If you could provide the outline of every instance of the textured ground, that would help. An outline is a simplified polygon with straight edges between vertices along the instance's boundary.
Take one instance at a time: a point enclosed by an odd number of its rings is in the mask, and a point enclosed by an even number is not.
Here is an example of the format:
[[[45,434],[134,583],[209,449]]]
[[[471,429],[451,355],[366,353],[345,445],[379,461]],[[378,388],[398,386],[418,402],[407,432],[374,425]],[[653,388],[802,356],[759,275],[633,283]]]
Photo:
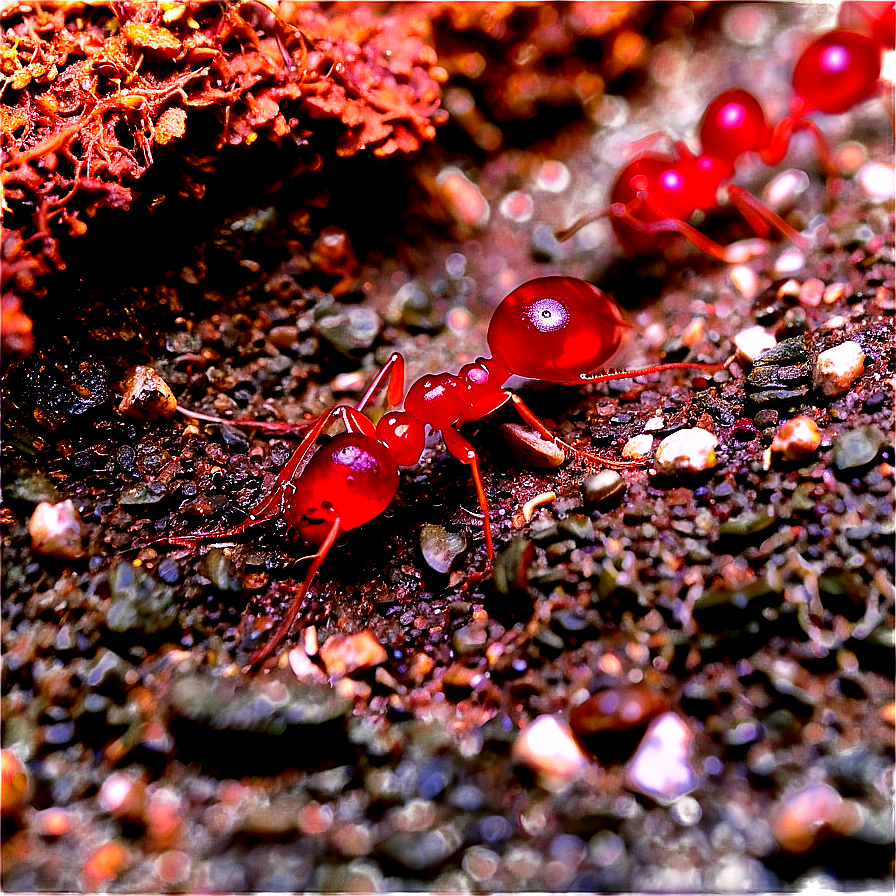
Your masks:
[[[893,369],[894,259],[892,200],[875,196],[868,160],[893,164],[891,119],[880,100],[823,123],[837,149],[852,152],[856,176],[825,186],[807,140],[788,158],[811,176],[782,212],[812,239],[804,254],[781,242],[746,264],[727,267],[685,246],[642,262],[623,260],[603,223],[560,245],[551,234],[602,203],[627,144],[660,128],[690,135],[706,100],[725,85],[749,86],[779,115],[789,100],[787,75],[806,13],[791,5],[744,13],[711,11],[693,31],[653,27],[651,60],[643,77],[621,80],[613,97],[520,120],[446,92],[453,123],[414,161],[336,158],[269,196],[261,189],[291,159],[269,147],[223,157],[204,197],[94,219],[87,235],[63,244],[69,271],[50,277],[35,325],[36,355],[6,372],[3,475],[3,886],[6,891],[490,890],[778,890],[797,885],[892,888],[893,620]],[[358,395],[394,349],[406,354],[410,374],[455,369],[484,352],[489,314],[510,289],[531,277],[557,273],[587,277],[618,298],[637,329],[618,361],[629,367],[691,354],[721,361],[745,327],[764,325],[789,352],[765,367],[763,384],[744,360],[710,377],[668,374],[581,389],[520,384],[527,404],[566,439],[616,458],[631,437],[701,427],[718,437],[717,466],[695,476],[660,476],[654,464],[596,481],[578,464],[537,471],[517,465],[498,427],[516,419],[506,409],[464,430],[481,454],[499,560],[494,576],[466,592],[457,587],[486,562],[467,471],[435,440],[384,515],[339,541],[314,584],[303,620],[272,671],[243,673],[246,659],[287,607],[304,572],[303,549],[271,523],[229,548],[173,549],[151,540],[240,521],[288,458],[294,439],[265,437],[246,427],[188,426],[182,418],[137,422],[116,413],[127,368],[152,364],[184,406],[220,415],[301,420]],[[84,525],[84,557],[60,558],[33,553],[28,528],[36,504],[71,499]],[[816,356],[848,340],[862,346],[865,371],[838,396],[824,396],[811,382]],[[790,463],[768,450],[784,421],[808,415],[822,434],[817,451]],[[477,147],[468,136],[474,115],[492,116],[505,147]],[[722,212],[701,226],[722,243],[750,236],[734,216]],[[742,182],[760,192],[775,173],[756,165]],[[523,505],[554,491],[526,520]],[[454,559],[447,574],[432,566],[446,552]]]

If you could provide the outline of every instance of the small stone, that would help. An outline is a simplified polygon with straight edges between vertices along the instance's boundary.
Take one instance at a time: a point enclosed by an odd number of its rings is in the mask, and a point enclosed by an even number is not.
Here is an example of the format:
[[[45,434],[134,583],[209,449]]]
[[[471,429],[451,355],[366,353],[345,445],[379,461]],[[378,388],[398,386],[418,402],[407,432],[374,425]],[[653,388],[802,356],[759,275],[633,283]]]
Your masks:
[[[828,331],[844,327],[849,321],[841,315],[834,315],[823,323],[821,324],[819,329],[823,331]]]
[[[880,449],[886,440],[881,431],[874,426],[863,426],[854,430],[841,434],[833,446],[833,459],[835,467],[840,471],[850,471],[860,469],[870,464],[875,460]]]
[[[512,754],[516,761],[525,765],[548,780],[569,781],[581,775],[587,763],[566,722],[554,715],[543,715],[538,717],[521,730],[514,743]]]
[[[146,787],[142,780],[124,772],[115,772],[104,781],[98,796],[98,800],[103,809],[111,815],[117,818],[132,822],[137,822],[142,820],[146,806]]]
[[[289,652],[288,657],[289,664],[293,672],[299,680],[304,680],[325,681],[326,677],[321,669],[313,663],[306,653],[302,648],[297,647]]]
[[[71,499],[57,504],[42,502],[36,507],[29,521],[29,531],[32,543],[32,550],[36,553],[66,559],[76,559],[84,556],[83,542],[84,529],[77,511]]]
[[[785,461],[798,461],[810,456],[819,447],[821,436],[817,423],[810,417],[800,416],[787,421],[781,426],[775,436],[771,446],[772,452],[781,455]]]
[[[763,256],[768,252],[769,246],[768,242],[764,240],[756,238],[748,238],[730,244],[725,248],[724,259],[727,264],[742,264],[751,260]]]
[[[801,284],[799,295],[799,300],[801,304],[810,307],[816,307],[820,305],[823,297],[825,287],[824,282],[817,278],[809,278]]]
[[[372,668],[386,661],[387,657],[386,651],[369,629],[356,634],[348,635],[334,635],[325,642],[320,649],[320,656],[330,677],[342,677],[358,671]]]
[[[834,832],[846,837],[854,833],[860,824],[860,814],[851,801],[844,800],[834,788],[827,784],[816,784],[785,796],[773,811],[771,818],[772,832],[783,850],[790,853],[805,853],[812,849],[826,836]]]
[[[171,389],[165,381],[151,366],[137,365],[127,371],[124,382],[124,394],[118,408],[120,413],[134,419],[148,421],[173,416],[177,407],[177,401]]]
[[[652,435],[645,433],[632,438],[623,446],[622,455],[624,458],[639,461],[646,460],[649,456],[653,445],[654,439]]]
[[[809,178],[805,171],[795,169],[788,169],[775,176],[766,186],[763,191],[762,197],[769,207],[780,213],[793,206],[795,199],[808,188]]]
[[[645,432],[653,432],[662,430],[665,425],[665,419],[661,416],[654,416],[647,421],[644,426]]]
[[[354,306],[344,308],[337,313],[328,315],[318,321],[317,328],[320,336],[342,355],[350,358],[354,358],[364,354],[372,347],[382,327],[382,320],[376,312],[369,308]]]
[[[648,722],[666,708],[667,702],[656,692],[642,685],[633,685],[609,689],[599,692],[574,708],[570,714],[570,724],[574,733],[584,737],[607,731],[619,731],[646,726]]]
[[[81,883],[83,892],[99,892],[106,889],[108,884],[118,878],[131,863],[131,853],[124,845],[116,841],[112,841],[104,844],[93,851],[88,857],[82,868]]]
[[[717,438],[706,430],[698,428],[680,430],[663,439],[656,450],[655,461],[657,472],[667,475],[678,473],[698,473],[715,467],[717,462],[715,450],[719,443]]]
[[[36,832],[42,836],[56,838],[64,836],[70,833],[73,826],[71,814],[65,809],[53,807],[35,813],[33,820],[33,825]]]
[[[781,275],[793,273],[801,269],[805,263],[805,255],[800,249],[793,249],[785,250],[779,257],[775,264],[774,270],[777,275]]]
[[[464,231],[479,230],[487,224],[490,216],[489,204],[478,187],[459,169],[453,166],[447,166],[439,172],[436,178],[436,184],[439,190],[439,197],[443,205],[460,229]]]
[[[790,278],[780,285],[776,293],[778,298],[795,299],[798,297],[800,289],[800,284],[797,280]]]
[[[5,749],[0,752],[0,817],[5,819],[16,817],[27,806],[30,787],[29,777],[25,767],[13,751]]]
[[[699,783],[698,776],[692,765],[691,756],[693,745],[693,737],[686,723],[674,713],[668,712],[656,719],[648,729],[627,769],[626,780],[631,788],[655,800],[662,805],[668,805],[693,790]]]
[[[731,268],[729,272],[729,276],[736,289],[748,300],[754,299],[759,291],[758,279],[752,269],[745,265],[738,265]]]
[[[175,602],[172,588],[159,582],[142,566],[136,566],[126,561],[121,561],[109,572],[110,601],[106,611],[106,625],[111,630],[119,633],[130,632],[150,635],[170,629],[177,620],[179,608]]]
[[[467,544],[465,536],[461,533],[450,532],[442,526],[433,524],[422,526],[419,536],[419,542],[422,555],[428,566],[440,573],[447,574],[451,568],[456,558],[466,550]]]
[[[858,172],[858,180],[866,194],[870,199],[881,201],[894,199],[894,168],[892,164],[874,161],[866,163]]]
[[[587,506],[602,507],[618,504],[624,495],[627,487],[625,481],[621,475],[614,470],[606,469],[596,474],[590,475],[585,478],[582,485],[583,500]]]
[[[691,348],[698,344],[704,338],[706,322],[704,318],[700,317],[696,317],[687,325],[681,336],[681,340],[684,345]]]
[[[537,433],[521,425],[513,423],[505,423],[500,428],[500,432],[518,463],[524,466],[532,468],[553,468],[561,465],[566,459],[564,449],[554,441],[545,439]]]
[[[745,329],[734,336],[733,342],[739,356],[751,364],[762,354],[775,346],[777,341],[775,336],[763,327],[755,326]]]
[[[845,297],[847,293],[847,284],[840,282],[830,283],[825,289],[821,300],[826,304],[833,304],[839,301]]]
[[[814,374],[814,385],[824,396],[833,397],[846,393],[852,385],[864,372],[865,355],[860,345],[853,341],[847,341],[819,354],[816,360]]]

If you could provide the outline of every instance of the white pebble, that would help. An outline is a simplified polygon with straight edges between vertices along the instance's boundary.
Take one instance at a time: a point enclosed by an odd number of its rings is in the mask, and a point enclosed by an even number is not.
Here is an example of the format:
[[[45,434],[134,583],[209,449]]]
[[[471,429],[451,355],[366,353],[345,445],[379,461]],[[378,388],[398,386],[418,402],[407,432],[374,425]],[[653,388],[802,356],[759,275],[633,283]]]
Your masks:
[[[847,319],[840,315],[835,315],[820,325],[819,329],[827,331],[840,328],[846,325]]]
[[[536,188],[544,191],[557,193],[562,192],[569,186],[571,178],[569,170],[563,163],[553,160],[547,160],[542,165],[537,175]]]
[[[816,359],[814,378],[815,387],[824,395],[831,397],[846,393],[854,382],[864,373],[865,355],[860,345],[853,341],[848,341],[823,352]]]
[[[803,268],[805,261],[805,256],[800,250],[792,248],[783,252],[776,261],[774,270],[777,275],[781,275],[793,273]]]
[[[685,722],[674,713],[668,712],[656,719],[647,730],[627,770],[626,779],[630,787],[654,799],[662,805],[668,805],[693,790],[700,782],[691,762],[693,737]]]
[[[729,264],[741,264],[755,258],[760,257],[767,253],[769,246],[768,242],[764,240],[756,238],[749,238],[732,243],[725,247],[724,258],[725,262]]]
[[[763,190],[762,198],[769,207],[778,212],[791,208],[796,198],[808,188],[810,181],[808,174],[802,170],[794,169],[788,169],[775,176]]]
[[[457,224],[464,228],[477,230],[487,225],[490,215],[490,206],[480,190],[461,170],[453,166],[446,166],[437,174],[436,181],[441,202]]]
[[[32,542],[32,549],[35,553],[67,559],[84,557],[83,541],[84,531],[79,515],[71,499],[54,505],[48,502],[42,502],[37,505],[29,522],[29,531]]]
[[[734,336],[733,342],[739,356],[744,360],[752,364],[760,355],[772,348],[777,344],[776,336],[761,326],[753,326],[742,331]]]
[[[757,276],[751,268],[745,265],[735,265],[729,272],[729,276],[733,284],[740,294],[746,299],[751,300],[758,294],[759,289]]]
[[[646,432],[653,432],[662,429],[665,424],[664,418],[661,416],[655,416],[646,422],[645,427],[644,426]]]
[[[566,722],[554,715],[542,715],[531,722],[520,732],[513,746],[513,759],[526,765],[539,774],[548,778],[568,780],[578,777],[583,771],[587,763]]]
[[[637,460],[639,461],[644,460],[649,456],[654,440],[653,436],[645,433],[634,437],[628,440],[622,450],[622,456],[627,459]]]
[[[785,461],[798,461],[810,456],[819,446],[821,439],[820,431],[813,418],[805,416],[799,416],[787,421],[778,429],[771,446],[771,451],[781,455]]]
[[[716,437],[706,430],[698,428],[680,430],[662,440],[656,450],[655,461],[657,471],[662,474],[687,473],[698,473],[715,467],[717,462],[715,448],[719,445]]]
[[[894,184],[894,169],[892,165],[881,162],[868,162],[859,170],[858,179],[868,197],[880,201],[893,199],[896,188]]]

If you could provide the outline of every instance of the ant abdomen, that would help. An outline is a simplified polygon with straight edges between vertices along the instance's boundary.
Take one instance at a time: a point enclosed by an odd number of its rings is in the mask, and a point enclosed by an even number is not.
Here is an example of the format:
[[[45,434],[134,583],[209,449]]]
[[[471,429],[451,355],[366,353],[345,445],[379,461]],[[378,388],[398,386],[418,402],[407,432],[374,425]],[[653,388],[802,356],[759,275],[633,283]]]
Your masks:
[[[396,461],[389,449],[379,441],[361,433],[347,432],[336,436],[313,455],[297,481],[294,495],[284,495],[283,518],[303,538],[315,545],[322,545],[337,520],[341,531],[351,530],[375,518],[386,509],[397,492],[399,481]]]
[[[560,383],[577,382],[581,376],[602,367],[620,346],[624,329],[628,327],[616,303],[602,291],[587,282],[569,277],[556,276],[536,279],[522,285],[510,293],[497,308],[490,323],[487,340],[494,358],[516,375]]]

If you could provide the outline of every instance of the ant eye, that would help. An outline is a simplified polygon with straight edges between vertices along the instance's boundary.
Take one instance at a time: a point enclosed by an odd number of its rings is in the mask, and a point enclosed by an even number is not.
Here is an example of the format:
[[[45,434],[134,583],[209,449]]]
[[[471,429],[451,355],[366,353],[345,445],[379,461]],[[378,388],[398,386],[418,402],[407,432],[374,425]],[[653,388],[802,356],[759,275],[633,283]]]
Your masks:
[[[821,54],[819,60],[819,64],[822,71],[828,74],[838,74],[847,70],[851,63],[851,57],[848,50],[844,45],[836,44],[826,48]]]
[[[563,328],[568,324],[569,314],[566,307],[558,300],[551,298],[541,298],[526,307],[523,312],[530,322],[539,332],[546,333],[555,331]]]

